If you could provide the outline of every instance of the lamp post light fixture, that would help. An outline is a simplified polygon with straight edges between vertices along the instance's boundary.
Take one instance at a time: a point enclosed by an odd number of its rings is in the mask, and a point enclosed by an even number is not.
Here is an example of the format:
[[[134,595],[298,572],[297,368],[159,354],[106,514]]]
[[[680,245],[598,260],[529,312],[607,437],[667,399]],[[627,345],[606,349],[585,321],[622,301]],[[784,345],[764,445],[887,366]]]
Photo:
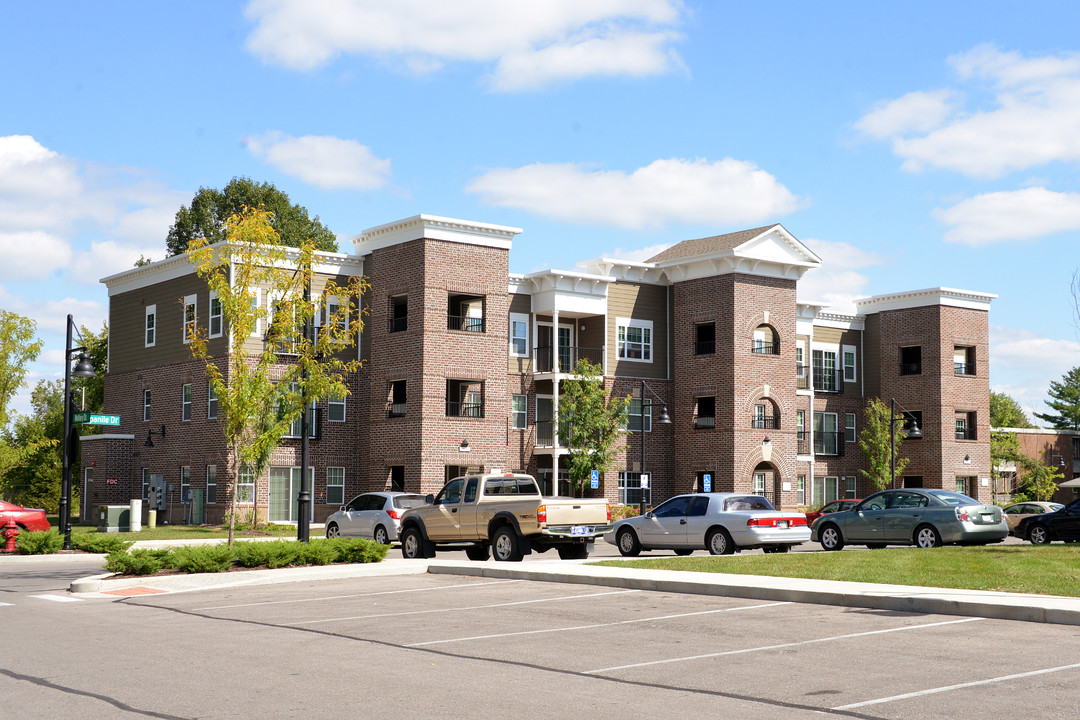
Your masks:
[[[143,445],[148,448],[154,447],[154,444],[151,438],[155,435],[157,435],[163,439],[165,438],[166,432],[166,426],[163,424],[161,427],[160,431],[148,430],[148,435],[146,440]]]
[[[646,388],[655,397],[663,403],[662,399],[642,379],[641,384],[641,403],[639,408],[641,441],[641,459],[639,477],[639,487],[642,480],[647,477],[645,471],[646,437],[644,420],[645,416]],[[657,420],[657,424],[672,424],[665,403]],[[639,514],[643,516],[646,512],[645,487],[640,487],[640,497]],[[650,418],[651,416],[651,399],[650,401]],[[650,497],[651,495],[651,484],[650,486]]]
[[[72,480],[71,475],[71,458],[74,448],[72,437],[74,430],[72,421],[73,405],[73,396],[70,385],[72,376],[84,378],[97,377],[84,346],[73,348],[72,343],[73,332],[77,334],[72,315],[68,313],[67,318],[65,353],[64,357],[65,373],[64,396],[64,426],[62,448],[62,476],[61,493],[59,501],[59,530],[64,538],[63,550],[71,550],[70,504]],[[72,356],[76,351],[80,355],[74,371],[70,368]]]
[[[895,424],[899,421],[903,421],[907,422],[910,413],[901,406],[901,409],[904,414],[899,417],[896,416],[896,400],[892,397],[890,405],[890,463],[891,485],[895,490],[896,484],[895,453]],[[922,433],[913,415],[910,419],[910,426],[905,432],[906,437],[917,439],[922,438]]]

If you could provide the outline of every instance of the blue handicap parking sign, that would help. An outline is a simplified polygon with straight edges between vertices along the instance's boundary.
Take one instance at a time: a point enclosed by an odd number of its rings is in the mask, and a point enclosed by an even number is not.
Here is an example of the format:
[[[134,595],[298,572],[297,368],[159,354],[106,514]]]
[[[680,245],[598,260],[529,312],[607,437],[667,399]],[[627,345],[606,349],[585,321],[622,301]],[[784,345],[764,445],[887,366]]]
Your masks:
[[[592,470],[590,478],[591,480],[591,489],[597,489],[599,485],[599,474],[597,470]]]
[[[711,492],[711,475],[706,472],[703,476],[703,492]]]

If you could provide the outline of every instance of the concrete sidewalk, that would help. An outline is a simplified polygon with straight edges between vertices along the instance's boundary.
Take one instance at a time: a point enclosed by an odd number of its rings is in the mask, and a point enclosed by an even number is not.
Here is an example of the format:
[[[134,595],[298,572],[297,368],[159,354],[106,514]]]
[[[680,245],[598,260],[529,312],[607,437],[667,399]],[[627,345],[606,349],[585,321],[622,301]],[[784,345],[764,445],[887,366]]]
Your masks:
[[[584,584],[678,593],[687,593],[937,614],[970,616],[1073,625],[1080,625],[1080,598],[994,592],[758,576],[654,570],[592,565],[585,561],[538,561],[527,563],[509,563],[436,560],[408,560],[393,557],[380,563],[245,571],[224,573],[143,577],[119,577],[107,574],[86,577],[70,584],[72,593],[91,593],[103,597],[182,592],[294,582],[426,573]]]

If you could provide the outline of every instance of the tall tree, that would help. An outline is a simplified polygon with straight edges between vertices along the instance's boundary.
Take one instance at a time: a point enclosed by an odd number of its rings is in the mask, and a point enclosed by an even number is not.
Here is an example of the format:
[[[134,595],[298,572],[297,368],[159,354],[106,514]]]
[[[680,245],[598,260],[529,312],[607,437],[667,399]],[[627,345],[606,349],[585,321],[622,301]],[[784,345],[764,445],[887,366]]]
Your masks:
[[[195,238],[202,238],[211,244],[225,240],[228,235],[228,220],[235,215],[240,215],[244,208],[264,208],[269,214],[271,226],[278,236],[278,243],[299,248],[304,242],[313,242],[316,250],[337,251],[336,235],[323,225],[318,216],[309,218],[307,209],[291,202],[289,197],[269,182],[258,183],[249,178],[233,178],[222,190],[201,187],[189,206],[182,206],[176,215],[167,237],[167,251],[170,256],[184,253]]]
[[[593,469],[603,474],[611,467],[615,458],[615,442],[624,431],[627,420],[628,399],[611,395],[605,388],[601,366],[592,364],[582,358],[574,368],[574,377],[562,381],[558,422],[560,443],[568,449],[567,462],[570,479],[574,492],[583,491]]]
[[[328,283],[322,297],[334,299],[314,340],[299,335],[297,330],[318,316],[319,306],[304,290],[310,287],[315,248],[311,242],[303,244],[296,255],[296,272],[283,269],[291,263],[272,223],[272,215],[264,209],[246,208],[226,221],[227,244],[213,249],[208,238],[196,238],[190,246],[190,259],[199,277],[205,281],[220,303],[228,341],[228,355],[224,359],[211,357],[206,328],[197,328],[189,334],[192,356],[205,362],[207,375],[218,401],[223,434],[230,448],[227,493],[231,496],[229,542],[233,543],[238,499],[236,484],[242,464],[252,466],[275,446],[301,412],[316,398],[347,396],[347,376],[358,369],[359,362],[345,359],[348,349],[354,346],[360,329],[359,298],[365,286],[359,277],[347,288]],[[254,353],[249,350],[252,335],[262,320],[269,328],[261,350]],[[256,289],[263,289],[275,300],[273,312],[255,304]],[[286,365],[279,362],[278,351],[286,348],[296,358]],[[263,422],[273,416],[275,423]]]
[[[907,436],[903,428],[903,414],[892,415],[891,406],[878,398],[872,398],[867,402],[864,427],[859,435],[858,445],[866,456],[868,470],[859,470],[860,474],[870,480],[876,489],[881,490],[889,487],[892,482],[892,457],[895,452],[895,477],[901,477],[909,461],[900,455],[902,443]]]
[[[990,414],[990,426],[996,428],[1035,428],[1034,424],[1030,421],[1023,409],[1012,397],[1003,392],[997,392],[991,391],[989,400]]]
[[[1049,391],[1050,399],[1044,402],[1055,412],[1045,413],[1033,413],[1036,417],[1048,423],[1055,429],[1080,430],[1080,367],[1075,367],[1064,375],[1061,381],[1051,381]]]
[[[63,410],[63,380],[46,381],[41,379],[31,393],[31,411],[29,415],[16,415],[9,431],[5,433],[4,441],[11,451],[2,479],[3,495],[15,502],[53,512],[58,511],[61,480],[62,447],[61,442],[64,427]]]
[[[21,388],[27,369],[27,364],[35,360],[40,352],[43,343],[35,338],[36,322],[31,319],[0,308],[0,428],[5,427],[9,420],[9,404],[12,398]]]
[[[1019,459],[1018,466],[1022,471],[1019,490],[1011,496],[1014,502],[1034,501],[1047,501],[1051,499],[1058,488],[1058,481],[1064,479],[1064,474],[1056,467],[1048,466],[1037,460],[1021,455]]]

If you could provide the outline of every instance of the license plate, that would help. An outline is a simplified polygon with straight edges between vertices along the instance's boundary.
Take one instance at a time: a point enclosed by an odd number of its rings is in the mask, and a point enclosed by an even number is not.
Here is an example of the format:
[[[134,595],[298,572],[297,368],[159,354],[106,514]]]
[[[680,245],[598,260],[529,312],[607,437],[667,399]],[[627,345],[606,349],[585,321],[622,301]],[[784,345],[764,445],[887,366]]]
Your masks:
[[[985,514],[982,514],[982,518],[983,522],[990,523],[994,522],[993,521],[993,514],[989,513]]]
[[[777,527],[783,529],[787,529],[789,525],[788,521],[786,520],[782,520],[777,522]]]
[[[583,526],[571,526],[571,536],[583,536],[588,535],[591,529],[587,527]]]

